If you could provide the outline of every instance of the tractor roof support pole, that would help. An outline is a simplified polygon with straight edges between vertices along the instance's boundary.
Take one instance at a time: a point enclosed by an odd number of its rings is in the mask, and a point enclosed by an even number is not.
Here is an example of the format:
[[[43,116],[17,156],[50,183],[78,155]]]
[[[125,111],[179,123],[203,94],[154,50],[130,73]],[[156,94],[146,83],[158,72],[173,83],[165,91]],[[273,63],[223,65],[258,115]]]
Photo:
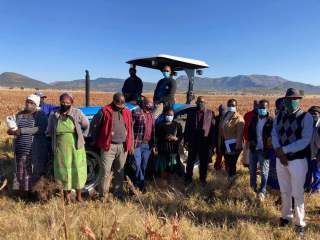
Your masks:
[[[196,70],[194,69],[185,69],[185,71],[189,80],[189,84],[188,87],[186,103],[189,104],[191,103],[194,98],[194,94],[193,91],[195,76]]]
[[[85,103],[86,107],[90,106],[90,78],[89,71],[87,70],[85,70]]]

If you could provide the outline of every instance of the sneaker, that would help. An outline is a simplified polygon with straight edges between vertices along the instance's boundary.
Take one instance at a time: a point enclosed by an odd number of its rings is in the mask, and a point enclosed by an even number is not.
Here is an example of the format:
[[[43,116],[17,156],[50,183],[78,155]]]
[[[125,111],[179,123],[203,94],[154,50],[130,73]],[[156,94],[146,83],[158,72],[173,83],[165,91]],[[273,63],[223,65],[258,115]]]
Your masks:
[[[303,239],[305,231],[305,228],[301,226],[296,225],[295,227],[295,231],[300,238],[301,239]]]
[[[290,221],[289,220],[284,218],[280,218],[280,224],[279,222],[280,227],[285,227],[289,225]]]
[[[264,202],[265,200],[265,194],[261,192],[258,194],[258,198],[260,202]]]
[[[7,183],[7,179],[3,176],[1,176],[0,179],[0,191],[6,187]]]

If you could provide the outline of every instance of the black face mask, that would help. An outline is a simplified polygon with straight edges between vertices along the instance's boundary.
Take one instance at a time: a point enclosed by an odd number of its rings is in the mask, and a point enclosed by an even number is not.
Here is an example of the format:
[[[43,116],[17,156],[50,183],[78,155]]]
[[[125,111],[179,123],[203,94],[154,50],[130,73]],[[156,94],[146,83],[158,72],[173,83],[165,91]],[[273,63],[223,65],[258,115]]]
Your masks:
[[[200,110],[204,110],[205,108],[205,103],[201,102],[197,103],[197,109]]]
[[[61,104],[60,107],[61,112],[68,112],[70,110],[71,106],[72,105],[65,105]]]

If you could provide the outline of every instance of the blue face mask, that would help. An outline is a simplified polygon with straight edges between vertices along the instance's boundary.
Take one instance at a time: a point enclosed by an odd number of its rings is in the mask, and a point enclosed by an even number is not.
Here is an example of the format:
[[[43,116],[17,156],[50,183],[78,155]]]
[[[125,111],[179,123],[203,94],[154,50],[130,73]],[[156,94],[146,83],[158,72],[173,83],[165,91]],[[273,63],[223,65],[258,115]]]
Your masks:
[[[163,72],[162,73],[165,78],[170,78],[171,74],[171,73],[167,71],[165,71]]]
[[[165,118],[166,122],[172,122],[174,118],[174,116],[168,115],[166,115]]]
[[[232,106],[234,107],[227,107],[227,111],[230,112],[234,112],[234,114],[237,110],[236,107]]]
[[[267,116],[268,112],[267,109],[258,109],[258,115],[261,117],[263,117]]]

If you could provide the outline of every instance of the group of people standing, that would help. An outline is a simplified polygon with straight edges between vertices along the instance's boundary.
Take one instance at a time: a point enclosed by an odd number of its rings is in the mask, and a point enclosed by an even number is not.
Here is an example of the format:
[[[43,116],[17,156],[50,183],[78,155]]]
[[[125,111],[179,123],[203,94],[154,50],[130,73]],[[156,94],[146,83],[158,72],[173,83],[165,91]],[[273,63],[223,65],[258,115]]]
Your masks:
[[[150,165],[155,176],[169,181],[177,170],[179,163],[179,149],[182,144],[189,150],[184,179],[186,187],[192,186],[194,165],[199,159],[200,182],[204,187],[207,183],[208,164],[216,153],[215,169],[220,170],[224,164],[228,177],[228,182],[232,185],[237,175],[237,162],[242,151],[250,173],[250,185],[262,202],[265,198],[268,183],[273,188],[280,187],[282,207],[280,222],[282,226],[288,225],[293,216],[293,208],[295,215],[295,225],[302,235],[305,226],[304,215],[304,193],[306,189],[316,193],[320,188],[320,107],[314,106],[305,113],[300,106],[302,97],[296,89],[288,89],[284,98],[277,99],[275,117],[270,113],[270,103],[263,99],[254,103],[254,109],[243,117],[238,111],[237,99],[229,99],[225,105],[221,105],[217,115],[207,107],[205,97],[199,96],[196,101],[196,106],[188,109],[184,129],[176,119],[173,107],[176,85],[170,66],[165,66],[162,72],[164,77],[158,82],[153,99],[146,97],[140,100],[143,86],[141,79],[137,77],[135,68],[130,69],[130,78],[125,82],[122,93],[114,93],[112,102],[101,109],[94,117],[90,123],[85,115],[78,109],[73,107],[74,99],[71,94],[65,93],[60,96],[60,106],[56,107],[44,103],[45,95],[37,93],[27,97],[24,110],[16,115],[17,128],[8,130],[8,134],[15,136],[14,143],[15,165],[13,188],[23,195],[28,195],[33,186],[41,176],[46,174],[50,158],[53,159],[54,177],[63,184],[65,200],[71,201],[71,190],[76,189],[76,201],[82,202],[81,192],[87,180],[87,168],[85,148],[85,137],[90,134],[91,144],[99,149],[101,156],[100,182],[97,191],[101,200],[105,196],[108,186],[108,179],[113,172],[114,183],[113,188],[114,195],[120,199],[124,198],[123,184],[124,180],[124,167],[129,154],[134,157],[135,173],[132,180],[135,186],[143,192],[147,190],[145,186],[146,170]],[[136,101],[140,107],[130,112],[125,106],[125,101]],[[260,170],[261,184],[257,187],[257,171],[259,165]],[[163,114],[163,121],[155,124],[159,111]]]

